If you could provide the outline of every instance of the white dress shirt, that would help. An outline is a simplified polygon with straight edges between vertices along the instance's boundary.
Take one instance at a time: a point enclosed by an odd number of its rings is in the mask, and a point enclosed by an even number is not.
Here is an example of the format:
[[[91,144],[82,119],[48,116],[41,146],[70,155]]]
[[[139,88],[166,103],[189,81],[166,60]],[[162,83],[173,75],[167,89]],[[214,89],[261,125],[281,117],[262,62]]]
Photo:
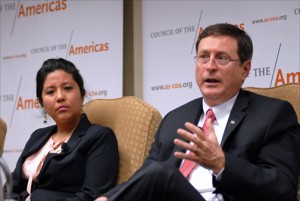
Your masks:
[[[203,166],[197,165],[193,171],[191,173],[188,179],[193,186],[199,191],[204,198],[205,200],[209,201],[218,200],[223,201],[223,199],[221,195],[217,195],[212,193],[215,189],[213,186],[212,181],[212,171],[202,167]],[[235,95],[235,96],[224,103],[211,108],[215,115],[216,119],[213,123],[214,128],[219,144],[220,144],[227,124],[230,113],[238,94]],[[204,113],[201,116],[198,123],[198,126],[202,127],[206,116],[206,112],[210,107],[205,103],[203,98],[203,109]]]

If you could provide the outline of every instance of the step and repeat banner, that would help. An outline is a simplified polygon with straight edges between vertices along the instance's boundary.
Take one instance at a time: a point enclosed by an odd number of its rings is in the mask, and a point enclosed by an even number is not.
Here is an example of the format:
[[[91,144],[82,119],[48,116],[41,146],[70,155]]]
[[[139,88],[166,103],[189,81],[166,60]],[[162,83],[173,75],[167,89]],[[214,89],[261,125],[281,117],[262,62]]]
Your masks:
[[[196,54],[195,47],[195,43],[200,32],[206,27],[212,24],[219,23],[228,23],[233,24],[245,31],[251,36],[254,46],[254,53],[252,63],[252,68],[249,76],[245,81],[244,86],[269,87],[277,86],[289,83],[300,83],[300,54],[299,49],[300,43],[299,39],[300,33],[300,0],[250,1],[149,1],[145,0],[142,2],[143,24],[143,62],[144,84],[144,100],[156,107],[164,115],[171,110],[195,98],[202,96],[195,80],[195,63],[193,58]]]
[[[17,159],[30,135],[35,129],[53,124],[53,120],[43,125],[42,111],[35,94],[36,86],[35,79],[36,73],[44,61],[50,58],[64,58],[74,63],[80,71],[84,79],[87,95],[84,102],[97,98],[116,98],[122,96],[123,28],[123,1],[88,1],[46,0],[28,1],[0,0],[0,22],[1,46],[0,57],[1,62],[0,71],[0,115],[7,124],[8,128],[3,156],[12,170],[14,167]]]

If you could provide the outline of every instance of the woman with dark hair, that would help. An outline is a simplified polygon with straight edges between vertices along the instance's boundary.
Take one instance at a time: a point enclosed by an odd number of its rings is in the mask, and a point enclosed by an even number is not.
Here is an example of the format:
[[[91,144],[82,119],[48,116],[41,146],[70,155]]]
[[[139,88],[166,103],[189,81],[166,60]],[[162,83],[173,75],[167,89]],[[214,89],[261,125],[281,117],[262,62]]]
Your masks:
[[[83,79],[78,70],[72,62],[61,58],[46,60],[37,73],[36,80],[36,95],[44,111],[44,117],[46,122],[48,114],[57,124],[47,127],[35,130],[27,142],[12,174],[13,182],[12,198],[18,200],[45,201],[86,201],[93,200],[98,196],[105,192],[115,185],[118,172],[118,147],[116,138],[112,130],[106,127],[91,124],[82,109],[85,93]]]

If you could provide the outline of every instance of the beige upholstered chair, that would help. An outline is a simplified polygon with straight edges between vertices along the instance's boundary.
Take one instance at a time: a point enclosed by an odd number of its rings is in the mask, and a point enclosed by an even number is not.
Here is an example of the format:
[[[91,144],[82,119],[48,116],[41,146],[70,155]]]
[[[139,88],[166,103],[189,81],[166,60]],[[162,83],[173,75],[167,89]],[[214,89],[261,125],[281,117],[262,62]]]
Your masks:
[[[2,120],[0,116],[0,157],[2,156],[4,145],[6,134],[7,130],[7,126],[3,119]]]
[[[1,176],[2,176],[3,165],[2,162],[3,164],[3,159],[1,158],[3,151],[4,144],[7,130],[7,127],[5,122],[0,116],[0,200],[1,200],[5,199],[3,197],[3,189],[2,180]]]
[[[259,94],[280,99],[289,101],[293,106],[297,114],[299,125],[300,123],[300,84],[292,83],[294,84],[288,84],[275,87],[267,88],[266,88],[246,87],[245,89]],[[300,201],[300,176],[298,179],[298,201]]]
[[[4,120],[0,118],[0,201],[4,200],[3,190],[3,186],[2,181],[6,181],[7,190],[8,198],[10,194],[12,187],[12,182],[11,173],[8,166],[6,162],[1,156],[2,156],[5,140],[7,130],[7,126]],[[6,176],[3,178],[1,178],[1,176]],[[11,200],[9,199],[4,199],[7,200]]]
[[[162,118],[158,110],[140,99],[132,96],[125,96],[125,97],[114,99],[96,99],[86,103],[83,108],[89,119],[92,123],[98,124],[112,128],[116,135],[118,141],[120,161],[118,184],[128,179],[142,164],[147,155],[151,145],[154,139],[154,135]]]

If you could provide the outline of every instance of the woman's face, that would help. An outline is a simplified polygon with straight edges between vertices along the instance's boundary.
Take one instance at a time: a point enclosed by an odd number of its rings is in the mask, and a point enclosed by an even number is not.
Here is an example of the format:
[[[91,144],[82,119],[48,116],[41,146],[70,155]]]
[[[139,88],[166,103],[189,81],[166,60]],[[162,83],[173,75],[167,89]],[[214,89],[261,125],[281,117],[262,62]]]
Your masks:
[[[57,124],[72,122],[76,121],[81,115],[81,109],[83,102],[83,98],[80,93],[80,89],[78,85],[74,79],[72,75],[62,70],[56,70],[53,72],[48,74],[45,80],[43,88],[42,93],[43,106],[45,110]]]

